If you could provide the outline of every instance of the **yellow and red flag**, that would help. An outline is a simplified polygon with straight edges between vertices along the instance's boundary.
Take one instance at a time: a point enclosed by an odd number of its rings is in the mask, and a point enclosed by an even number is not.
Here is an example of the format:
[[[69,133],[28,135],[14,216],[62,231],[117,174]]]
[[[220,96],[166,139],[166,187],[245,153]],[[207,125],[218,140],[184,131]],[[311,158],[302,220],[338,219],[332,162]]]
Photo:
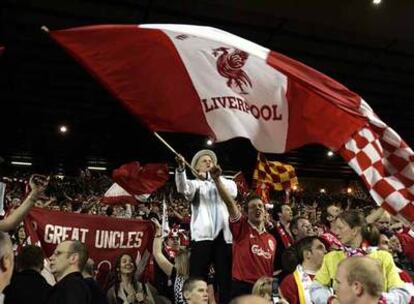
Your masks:
[[[293,166],[276,161],[268,161],[263,154],[259,153],[258,154],[256,165],[253,175],[253,187],[255,188],[262,187],[262,185],[269,185],[269,188],[277,191],[281,191],[287,189],[292,189],[293,187],[298,185],[298,180]]]

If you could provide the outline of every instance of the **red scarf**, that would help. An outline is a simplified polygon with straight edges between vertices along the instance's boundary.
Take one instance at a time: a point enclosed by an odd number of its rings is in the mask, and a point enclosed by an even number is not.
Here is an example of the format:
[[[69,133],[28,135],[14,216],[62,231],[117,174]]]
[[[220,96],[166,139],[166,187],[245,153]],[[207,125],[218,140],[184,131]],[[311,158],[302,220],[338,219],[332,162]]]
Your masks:
[[[343,246],[343,249],[348,257],[357,256],[365,256],[368,252],[369,243],[368,242],[364,240],[361,244],[359,248],[353,248],[345,246]]]
[[[280,223],[279,221],[277,222],[276,223],[276,229],[279,235],[280,236],[284,246],[286,248],[290,247],[293,243],[293,240],[290,235],[286,232],[284,228]]]
[[[325,242],[328,248],[329,249],[333,248],[334,249],[339,249],[343,247],[342,243],[340,242],[334,234],[327,230],[322,234],[320,236]]]
[[[171,246],[165,245],[164,249],[166,254],[167,254],[168,259],[173,259],[171,260],[175,259],[177,252],[177,251],[170,247]]]

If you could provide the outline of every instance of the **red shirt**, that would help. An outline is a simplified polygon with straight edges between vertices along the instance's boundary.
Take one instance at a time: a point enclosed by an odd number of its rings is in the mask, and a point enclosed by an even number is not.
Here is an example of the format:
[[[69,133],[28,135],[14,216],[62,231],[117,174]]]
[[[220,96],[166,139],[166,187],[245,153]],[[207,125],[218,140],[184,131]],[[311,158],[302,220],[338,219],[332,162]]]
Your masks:
[[[409,232],[409,230],[405,230],[405,231],[396,234],[396,235],[400,242],[404,253],[409,259],[412,265],[413,263],[414,265],[414,238]]]
[[[300,304],[298,289],[295,279],[293,275],[294,274],[289,274],[289,275],[285,277],[279,287],[280,287],[281,293],[286,300],[287,300],[289,304]],[[313,281],[314,275],[309,274]]]
[[[245,216],[242,216],[237,219],[230,219],[230,227],[233,237],[233,245],[232,249],[233,253],[233,258],[232,275],[233,279],[254,284],[260,277],[265,276],[272,277],[273,271],[273,265],[276,249],[276,240],[271,234],[266,231],[260,232],[250,224]]]

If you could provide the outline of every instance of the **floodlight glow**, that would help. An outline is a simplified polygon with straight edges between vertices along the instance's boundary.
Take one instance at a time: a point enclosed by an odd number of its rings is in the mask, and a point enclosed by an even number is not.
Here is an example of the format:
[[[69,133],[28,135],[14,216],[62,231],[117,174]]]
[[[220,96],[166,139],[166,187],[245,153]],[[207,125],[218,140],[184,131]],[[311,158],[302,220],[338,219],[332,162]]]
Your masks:
[[[108,169],[106,167],[92,166],[91,166],[86,167],[90,170],[104,171]]]
[[[11,161],[11,164],[14,165],[27,166],[31,166],[32,164],[31,162],[27,162],[15,161]]]
[[[65,133],[69,130],[68,129],[65,125],[61,125],[63,126],[60,126],[59,130],[61,133]]]

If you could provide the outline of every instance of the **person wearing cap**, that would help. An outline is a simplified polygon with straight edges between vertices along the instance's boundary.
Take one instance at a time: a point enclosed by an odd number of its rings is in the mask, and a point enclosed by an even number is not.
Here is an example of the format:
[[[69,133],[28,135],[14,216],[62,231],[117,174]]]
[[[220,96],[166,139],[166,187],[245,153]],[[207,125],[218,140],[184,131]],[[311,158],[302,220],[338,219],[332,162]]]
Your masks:
[[[198,276],[207,279],[210,265],[214,264],[218,286],[218,290],[220,299],[220,303],[228,303],[230,299],[232,256],[232,235],[229,226],[229,213],[225,204],[219,194],[215,183],[211,177],[210,170],[217,165],[217,156],[212,150],[201,150],[195,154],[190,164],[195,170],[197,174],[193,173],[197,178],[194,180],[189,180],[186,175],[184,164],[184,158],[181,156],[177,157],[178,166],[175,177],[178,192],[184,194],[185,198],[191,202],[191,221],[190,225],[191,237],[190,276]],[[220,178],[224,186],[234,199],[237,195],[237,186],[234,182],[221,176]]]

